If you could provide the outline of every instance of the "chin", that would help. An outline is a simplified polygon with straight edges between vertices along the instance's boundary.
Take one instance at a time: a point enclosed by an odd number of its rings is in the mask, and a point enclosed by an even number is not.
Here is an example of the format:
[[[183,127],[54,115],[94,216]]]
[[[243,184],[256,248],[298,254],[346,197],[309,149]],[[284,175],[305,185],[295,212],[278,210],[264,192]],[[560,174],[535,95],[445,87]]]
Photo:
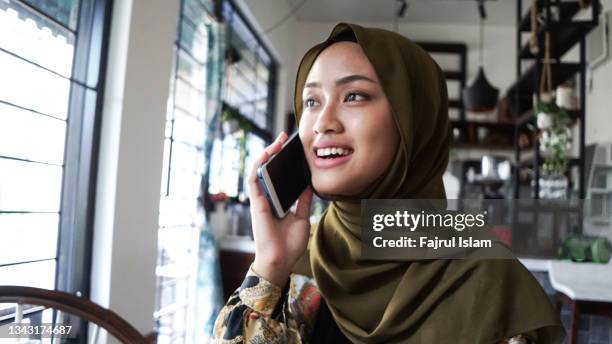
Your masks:
[[[351,183],[349,183],[344,179],[341,184],[338,182],[339,178],[318,178],[314,177],[312,180],[313,187],[316,192],[321,195],[338,195],[349,196],[356,193],[355,186],[351,187]]]

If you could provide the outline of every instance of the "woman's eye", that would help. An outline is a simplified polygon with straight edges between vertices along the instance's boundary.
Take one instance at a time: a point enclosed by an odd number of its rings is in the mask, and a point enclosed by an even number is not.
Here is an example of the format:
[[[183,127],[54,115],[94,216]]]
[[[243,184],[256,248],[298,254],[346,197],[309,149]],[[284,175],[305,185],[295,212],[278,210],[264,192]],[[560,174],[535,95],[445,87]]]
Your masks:
[[[314,99],[310,98],[305,100],[305,107],[311,107],[316,105],[317,103]]]
[[[349,93],[345,98],[345,102],[360,101],[367,100],[368,98],[368,96],[364,94],[358,93]]]

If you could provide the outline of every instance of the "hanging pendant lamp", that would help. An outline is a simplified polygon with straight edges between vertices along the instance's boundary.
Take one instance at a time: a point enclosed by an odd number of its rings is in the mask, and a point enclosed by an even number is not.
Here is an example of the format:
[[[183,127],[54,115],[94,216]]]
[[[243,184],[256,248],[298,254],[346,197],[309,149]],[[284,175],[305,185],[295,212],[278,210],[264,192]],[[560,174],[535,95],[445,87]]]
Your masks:
[[[489,112],[494,109],[498,102],[499,90],[490,84],[485,74],[483,66],[483,45],[484,31],[483,27],[486,14],[484,8],[484,0],[478,0],[480,13],[480,35],[479,58],[479,67],[477,75],[472,84],[463,90],[463,102],[466,109],[471,112]]]

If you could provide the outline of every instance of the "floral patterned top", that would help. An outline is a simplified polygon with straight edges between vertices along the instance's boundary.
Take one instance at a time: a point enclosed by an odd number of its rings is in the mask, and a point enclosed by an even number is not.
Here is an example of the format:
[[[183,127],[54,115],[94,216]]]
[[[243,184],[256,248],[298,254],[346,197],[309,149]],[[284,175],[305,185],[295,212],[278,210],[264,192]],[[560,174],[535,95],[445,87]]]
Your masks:
[[[309,343],[314,327],[321,300],[321,296],[313,279],[297,274],[291,274],[289,283],[284,289],[272,283],[257,275],[250,267],[242,284],[231,296],[220,312],[215,323],[213,333],[213,343],[226,344],[232,343],[253,344],[276,343],[299,344]],[[535,342],[523,335],[517,335],[498,344],[535,344]]]

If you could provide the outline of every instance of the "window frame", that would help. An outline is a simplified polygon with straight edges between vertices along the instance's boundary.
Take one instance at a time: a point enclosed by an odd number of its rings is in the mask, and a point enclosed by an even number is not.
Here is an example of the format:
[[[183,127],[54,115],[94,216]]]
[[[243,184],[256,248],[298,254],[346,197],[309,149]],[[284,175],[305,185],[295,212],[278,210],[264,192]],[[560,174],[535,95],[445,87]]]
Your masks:
[[[165,198],[171,202],[174,197],[183,197],[173,193],[172,186],[177,180],[173,172],[175,169],[180,170],[179,166],[175,166],[173,157],[178,151],[178,146],[186,146],[199,152],[203,158],[205,141],[196,143],[192,142],[186,142],[176,137],[176,124],[178,117],[190,117],[199,122],[208,121],[208,113],[202,119],[177,103],[177,85],[182,84],[198,94],[198,99],[205,102],[206,92],[182,77],[180,72],[181,60],[183,54],[200,68],[206,68],[209,56],[202,62],[189,47],[183,45],[184,29],[186,27],[193,31],[193,35],[203,35],[197,31],[198,23],[194,23],[187,13],[187,5],[186,0],[179,0],[176,38],[172,49],[173,59],[171,76],[169,80],[171,85],[168,100],[172,106],[167,108],[166,121],[166,132],[163,137],[165,147],[164,148],[164,164],[162,168],[162,181],[159,197],[163,204]],[[195,222],[191,224],[181,224],[177,226],[169,226],[161,224],[161,215],[158,225],[158,253],[155,276],[156,280],[155,310],[153,317],[157,338],[164,337],[171,340],[191,338],[197,332],[193,324],[194,306],[188,302],[195,291],[197,277],[193,270],[186,275],[176,276],[169,276],[159,269],[165,269],[171,259],[164,252],[162,248],[162,232],[177,230],[199,232],[198,226]],[[166,326],[163,319],[167,317],[173,317],[183,311],[185,327],[180,330],[172,328],[170,332],[165,332]],[[176,290],[182,288],[187,294],[186,299],[176,299],[168,304],[164,304],[165,293],[176,294]],[[214,3],[211,8],[200,0],[193,0],[197,7],[204,12],[211,18],[216,20]],[[197,205],[198,200],[195,196],[192,204]],[[201,175],[197,181],[201,182]],[[180,286],[183,282],[187,286]],[[163,210],[160,205],[160,214]],[[206,171],[204,166],[202,174]],[[199,187],[195,184],[194,189]]]
[[[277,76],[279,64],[276,58],[268,46],[263,40],[260,32],[254,28],[252,24],[244,14],[242,9],[235,0],[217,0],[221,3],[219,11],[223,22],[227,23],[228,18],[223,17],[222,9],[224,3],[228,3],[232,7],[232,11],[238,15],[240,19],[256,40],[258,46],[263,49],[270,59],[270,63],[268,87],[268,107],[267,111],[268,115],[266,119],[266,128],[262,128],[254,123],[253,121],[242,114],[239,115],[251,123],[252,132],[267,142],[271,142],[273,128],[275,124],[275,115],[277,95],[276,89],[277,83]],[[228,49],[235,48],[232,45],[229,24],[228,26],[227,41],[226,45]]]
[[[231,8],[232,13],[239,17],[254,38],[259,49],[263,49],[265,53],[269,58],[270,62],[268,70],[269,74],[268,87],[267,91],[268,97],[266,121],[266,128],[262,128],[250,118],[239,112],[238,116],[249,124],[250,132],[246,135],[255,135],[264,141],[267,146],[272,142],[275,119],[277,96],[277,78],[279,63],[268,46],[263,40],[260,32],[254,28],[251,22],[244,14],[242,9],[235,0],[217,0],[216,5],[216,9],[217,17],[221,19],[227,26],[226,39],[226,49],[229,51],[236,48],[232,43],[231,38],[234,33],[231,27],[232,19],[225,16],[223,7],[227,3]],[[238,194],[244,192],[243,181],[240,177],[236,181],[238,184]],[[211,173],[207,170],[207,180],[206,193],[209,194],[208,190],[210,183]],[[239,201],[238,197],[229,197],[233,202],[246,203]],[[248,170],[248,166],[244,166],[245,171],[239,171],[239,175],[244,175]],[[223,106],[228,106],[227,99],[223,98]],[[257,59],[260,56],[255,51]],[[262,60],[257,63],[265,64]]]
[[[65,162],[62,186],[60,225],[55,289],[90,298],[90,278],[92,255],[92,245],[99,147],[109,40],[113,0],[80,0],[79,13],[72,77],[86,87],[75,85],[71,86],[68,112],[69,116],[65,148]]]
[[[105,82],[113,0],[79,0],[78,9],[78,19],[74,30],[69,28],[58,20],[27,1],[13,0],[21,5],[75,34],[75,40],[71,76],[65,77],[70,83],[64,147],[64,157],[61,187],[57,245],[54,289],[89,298],[90,294],[90,272],[91,268],[95,197],[102,110]],[[3,49],[6,52],[13,55],[37,68],[53,71],[17,54]],[[79,342],[85,343],[87,339],[87,322],[81,322]],[[14,317],[4,317],[0,324],[14,321]],[[30,313],[28,317],[43,311],[37,310]],[[7,265],[19,265],[29,262],[19,262]],[[20,104],[11,104],[18,108]]]

